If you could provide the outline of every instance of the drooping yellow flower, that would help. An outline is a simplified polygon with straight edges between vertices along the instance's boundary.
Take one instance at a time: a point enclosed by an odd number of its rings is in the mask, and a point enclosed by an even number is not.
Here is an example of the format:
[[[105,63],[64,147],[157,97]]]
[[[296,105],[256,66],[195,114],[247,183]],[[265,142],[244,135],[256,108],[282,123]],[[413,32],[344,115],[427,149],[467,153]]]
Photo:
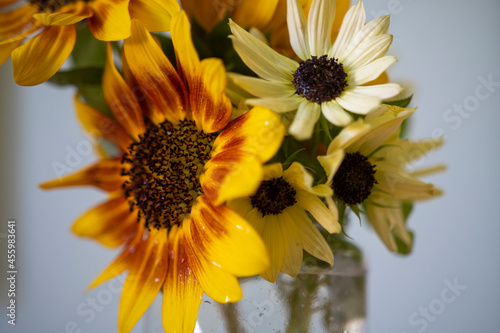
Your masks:
[[[328,244],[317,229],[307,212],[330,233],[339,232],[341,228],[335,217],[318,196],[325,197],[332,195],[332,190],[328,186],[322,185],[312,186],[313,178],[300,163],[294,162],[285,172],[279,163],[265,166],[264,179],[256,193],[251,196],[230,201],[227,205],[249,221],[265,242],[270,255],[270,268],[260,275],[270,282],[275,282],[281,270],[290,276],[296,277],[302,264],[303,250],[333,266],[333,254]]]
[[[326,198],[329,207],[335,215],[338,215],[336,201],[359,211],[358,205],[363,204],[368,219],[381,239],[390,251],[397,251],[397,241],[403,242],[407,247],[411,249],[412,238],[405,225],[403,211],[403,203],[432,198],[441,192],[431,184],[425,183],[415,177],[406,167],[430,150],[442,145],[442,140],[431,140],[412,142],[399,138],[401,123],[413,113],[416,109],[406,109],[393,106],[381,105],[366,116],[363,120],[359,120],[344,128],[333,140],[329,146],[326,155],[317,157],[327,175],[327,183],[333,190],[333,197]]]
[[[266,26],[270,24],[278,5],[279,0],[181,0],[182,8],[191,16],[193,16],[196,20],[205,30],[209,31],[213,29],[215,25],[227,16],[229,16],[240,25],[246,28],[253,27],[264,30]]]
[[[114,41],[124,39],[130,36],[131,17],[141,20],[151,32],[170,30],[170,18],[180,10],[178,3],[174,0],[32,0],[28,1],[20,0],[1,0],[0,5],[0,66],[10,57],[12,58],[14,79],[19,85],[28,86],[39,84],[46,81],[56,73],[71,53],[76,40],[76,23],[86,19],[89,29],[95,38],[104,41]],[[23,43],[28,38],[27,42]]]
[[[103,83],[104,95],[116,121],[76,99],[77,113],[86,130],[115,142],[122,152],[121,158],[106,158],[74,174],[42,184],[42,188],[81,185],[93,185],[110,192],[110,199],[82,215],[73,226],[73,231],[79,236],[92,238],[108,246],[123,246],[122,252],[91,285],[93,287],[127,270],[120,303],[117,329],[121,333],[130,332],[159,292],[163,290],[163,327],[166,332],[193,332],[203,291],[216,301],[223,303],[238,301],[243,296],[236,277],[256,275],[269,268],[269,261],[265,245],[249,223],[224,204],[228,200],[249,195],[258,189],[263,173],[263,163],[274,155],[281,144],[285,130],[279,119],[269,110],[259,107],[230,122],[232,105],[224,94],[226,77],[222,62],[217,59],[199,60],[190,37],[189,24],[183,11],[172,18],[171,34],[177,55],[177,72],[142,23],[133,19],[131,37],[124,41],[123,78],[115,68],[109,44]],[[139,100],[136,96],[147,96],[149,100]]]
[[[346,111],[364,115],[379,105],[383,100],[397,95],[402,89],[398,84],[391,83],[366,86],[361,86],[377,78],[392,64],[397,60],[394,56],[384,56],[392,42],[392,36],[388,34],[389,16],[381,17],[365,24],[366,15],[361,1],[349,10],[344,19],[338,35],[332,45],[331,34],[335,8],[333,0],[313,0],[307,22],[297,0],[288,0],[287,21],[291,44],[296,54],[303,61],[299,63],[278,53],[234,23],[230,22],[234,48],[247,66],[261,78],[248,77],[235,74],[232,78],[234,82],[258,98],[248,99],[247,104],[265,106],[279,113],[297,111],[289,130],[290,134],[301,140],[311,138],[315,125],[321,114],[334,125],[343,127],[352,122],[354,118]]]

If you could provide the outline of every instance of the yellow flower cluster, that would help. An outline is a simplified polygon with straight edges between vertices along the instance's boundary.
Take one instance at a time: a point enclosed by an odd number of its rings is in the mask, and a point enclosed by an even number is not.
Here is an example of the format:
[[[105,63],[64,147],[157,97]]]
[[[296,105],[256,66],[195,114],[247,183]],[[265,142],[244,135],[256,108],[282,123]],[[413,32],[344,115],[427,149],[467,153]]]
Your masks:
[[[21,85],[36,85],[49,80],[59,84],[61,75],[78,88],[74,101],[77,116],[85,130],[95,137],[101,160],[79,171],[41,184],[42,189],[90,185],[109,192],[109,199],[78,217],[71,230],[79,236],[91,238],[108,247],[121,247],[121,254],[91,283],[91,288],[123,272],[128,272],[120,301],[118,332],[129,333],[161,290],[163,294],[163,327],[166,332],[193,332],[203,293],[220,303],[235,302],[243,297],[237,278],[258,275],[274,283],[281,271],[295,278],[300,271],[304,251],[333,266],[333,251],[319,230],[335,234],[344,231],[346,209],[364,214],[390,252],[409,252],[413,238],[406,225],[407,208],[414,202],[438,196],[442,191],[416,177],[439,167],[420,172],[409,167],[422,155],[441,145],[441,141],[401,139],[403,123],[417,110],[405,108],[408,101],[399,99],[403,87],[388,81],[385,71],[398,59],[386,54],[393,40],[389,33],[389,15],[367,22],[362,0],[350,8],[346,0],[181,0],[182,9],[176,0],[0,0],[0,65],[11,57],[15,81]],[[77,67],[81,49],[94,50],[101,49],[97,68],[60,71],[62,65],[72,59]],[[102,88],[105,103],[97,104],[84,86],[86,79]],[[116,152],[106,151],[102,141],[114,143]],[[80,38],[82,31],[89,31],[91,38]]]

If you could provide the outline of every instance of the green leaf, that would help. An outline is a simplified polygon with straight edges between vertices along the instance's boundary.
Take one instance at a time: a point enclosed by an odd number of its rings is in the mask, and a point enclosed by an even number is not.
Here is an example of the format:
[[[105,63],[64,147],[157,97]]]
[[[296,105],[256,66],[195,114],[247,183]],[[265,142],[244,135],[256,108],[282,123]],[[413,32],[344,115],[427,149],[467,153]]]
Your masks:
[[[295,158],[297,154],[304,150],[305,150],[305,148],[301,148],[303,149],[298,150],[293,153],[282,163],[283,167],[283,169],[287,169],[289,165],[291,165]]]
[[[87,84],[89,85],[79,85],[79,92],[82,96],[87,104],[92,107],[98,110],[111,117],[112,117],[111,113],[104,98],[101,84],[95,85]]]
[[[327,144],[333,140],[330,131],[329,124],[325,117],[322,114],[320,117],[320,124],[322,128],[325,133],[328,140],[328,142]]]
[[[406,221],[408,217],[412,211],[413,207],[413,204],[410,202],[403,202],[402,205],[402,210],[405,221]]]
[[[79,26],[77,30],[77,39],[72,53],[72,57],[75,67],[99,67],[103,68],[105,63],[106,47],[106,43],[102,41],[97,40],[90,32],[86,24],[84,24]]]
[[[161,46],[161,47],[164,53],[168,58],[174,67],[176,67],[176,61],[175,52],[172,39],[169,37],[159,33],[157,34],[153,34],[159,39]]]
[[[413,95],[413,94],[408,97],[403,99],[402,99],[394,101],[386,101],[382,103],[389,105],[392,105],[404,108],[408,106],[412,99]]]
[[[88,85],[97,85],[101,84],[103,73],[103,68],[95,67],[87,67],[83,68],[76,68],[66,71],[59,71],[48,81],[57,85],[73,85],[77,86]]]

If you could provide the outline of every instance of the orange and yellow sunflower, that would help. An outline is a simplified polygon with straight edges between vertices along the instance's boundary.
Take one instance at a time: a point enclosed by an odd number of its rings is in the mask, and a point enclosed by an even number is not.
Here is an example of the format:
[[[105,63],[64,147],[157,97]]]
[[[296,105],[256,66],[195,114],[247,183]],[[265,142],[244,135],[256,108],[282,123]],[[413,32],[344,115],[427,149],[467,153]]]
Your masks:
[[[109,44],[103,83],[104,96],[115,119],[108,117],[76,99],[77,113],[86,130],[114,142],[121,150],[120,158],[108,157],[76,173],[41,184],[44,189],[66,186],[91,185],[109,191],[109,200],[81,215],[73,225],[73,231],[79,236],[92,238],[108,246],[123,246],[122,252],[91,285],[93,287],[123,272],[128,271],[121,298],[118,319],[119,333],[130,332],[159,292],[163,290],[163,324],[165,332],[193,332],[203,292],[220,303],[239,301],[243,295],[236,277],[258,275],[270,266],[265,244],[247,221],[225,205],[226,201],[249,195],[257,190],[263,175],[263,163],[271,158],[280,147],[285,130],[279,119],[268,109],[257,107],[230,122],[232,107],[225,93],[226,76],[222,61],[215,59],[199,59],[191,40],[187,16],[181,12],[172,17],[171,32],[177,56],[177,72],[145,26],[139,20],[132,20],[131,37],[124,41],[123,77],[117,72]]]
[[[115,41],[124,39],[130,36],[131,19],[140,19],[151,32],[169,31],[171,16],[180,11],[177,1],[173,0],[32,0],[28,1],[20,0],[0,0],[0,66],[10,57],[12,58],[14,79],[19,85],[28,86],[36,85],[46,81],[56,73],[72,52],[76,39],[76,24],[81,21],[86,20],[89,29],[95,38],[104,41]]]

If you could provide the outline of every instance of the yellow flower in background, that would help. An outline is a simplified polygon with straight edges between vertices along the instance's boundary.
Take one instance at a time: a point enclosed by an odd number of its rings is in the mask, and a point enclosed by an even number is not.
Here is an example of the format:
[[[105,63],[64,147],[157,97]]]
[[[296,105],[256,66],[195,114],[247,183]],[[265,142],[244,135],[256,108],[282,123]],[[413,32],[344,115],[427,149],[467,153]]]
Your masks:
[[[403,203],[428,199],[441,193],[431,184],[423,182],[416,177],[417,173],[413,174],[405,169],[409,165],[430,150],[440,146],[443,140],[431,140],[412,142],[399,138],[401,123],[413,113],[416,109],[405,109],[394,106],[382,105],[365,116],[364,120],[359,120],[344,128],[333,140],[329,146],[326,155],[317,157],[327,175],[327,183],[333,190],[333,197],[326,198],[329,207],[334,214],[338,216],[338,210],[334,200],[359,211],[358,205],[363,204],[368,219],[381,239],[390,251],[397,251],[397,240],[402,242],[411,249],[412,238],[404,223]]]
[[[257,275],[268,268],[269,261],[265,245],[250,224],[225,205],[225,201],[247,196],[256,191],[263,176],[263,163],[274,155],[280,147],[285,130],[279,119],[269,110],[258,106],[230,123],[232,107],[224,93],[226,77],[222,61],[210,58],[200,61],[191,40],[187,16],[182,12],[172,18],[171,34],[177,55],[177,72],[142,23],[133,19],[131,37],[124,41],[123,78],[115,67],[109,43],[103,83],[104,95],[116,121],[76,99],[77,113],[86,130],[112,141],[121,149],[121,158],[105,158],[93,165],[59,180],[54,180],[41,185],[45,189],[65,186],[92,185],[110,192],[110,199],[84,214],[73,224],[73,231],[79,236],[92,238],[108,246],[123,246],[122,252],[90,286],[93,287],[128,270],[120,302],[117,331],[129,333],[159,292],[163,290],[163,325],[166,332],[193,332],[203,291],[214,300],[223,303],[239,301],[243,295],[236,277]],[[135,98],[139,86],[151,102],[142,104]]]
[[[196,20],[205,30],[210,31],[223,19],[227,16],[229,16],[240,25],[246,28],[254,27],[260,30],[264,31],[265,27],[271,23],[277,9],[279,0],[181,0],[182,8],[187,12],[189,16],[193,16]]]
[[[177,1],[173,0],[38,0],[24,1],[0,0],[0,66],[11,56],[12,60],[14,79],[19,85],[28,86],[36,85],[46,81],[56,73],[72,52],[76,39],[76,24],[85,19],[89,29],[95,38],[104,41],[114,41],[124,39],[130,36],[130,30],[131,18],[141,19],[150,31],[169,31],[171,16],[180,11]]]
[[[265,166],[264,179],[256,192],[251,196],[230,201],[228,206],[238,213],[250,223],[261,236],[268,249],[270,257],[270,268],[260,275],[269,282],[275,282],[281,271],[291,276],[296,277],[302,264],[303,250],[333,266],[333,254],[329,246],[308,215],[308,211],[329,233],[340,232],[341,227],[331,212],[323,203],[319,197],[331,196],[332,190],[324,185],[312,186],[313,178],[300,163],[294,162],[287,170],[283,171],[282,165],[278,163]]]
[[[361,1],[349,10],[345,17],[335,42],[331,43],[331,35],[335,6],[333,0],[313,0],[307,22],[297,0],[288,0],[287,20],[291,45],[297,55],[303,61],[299,63],[278,53],[233,22],[230,22],[233,44],[236,51],[248,67],[254,71],[260,78],[248,77],[236,74],[232,78],[235,83],[256,97],[245,101],[251,105],[261,105],[269,108],[278,113],[297,111],[289,130],[290,134],[300,140],[311,138],[315,124],[322,113],[329,122],[337,126],[345,126],[352,122],[353,118],[347,111],[358,114],[365,115],[380,104],[384,100],[399,94],[402,89],[398,84],[389,83],[367,86],[363,85],[377,78],[392,64],[398,60],[394,56],[384,56],[392,42],[392,36],[387,33],[389,26],[389,16],[381,17],[365,24],[366,15]]]

